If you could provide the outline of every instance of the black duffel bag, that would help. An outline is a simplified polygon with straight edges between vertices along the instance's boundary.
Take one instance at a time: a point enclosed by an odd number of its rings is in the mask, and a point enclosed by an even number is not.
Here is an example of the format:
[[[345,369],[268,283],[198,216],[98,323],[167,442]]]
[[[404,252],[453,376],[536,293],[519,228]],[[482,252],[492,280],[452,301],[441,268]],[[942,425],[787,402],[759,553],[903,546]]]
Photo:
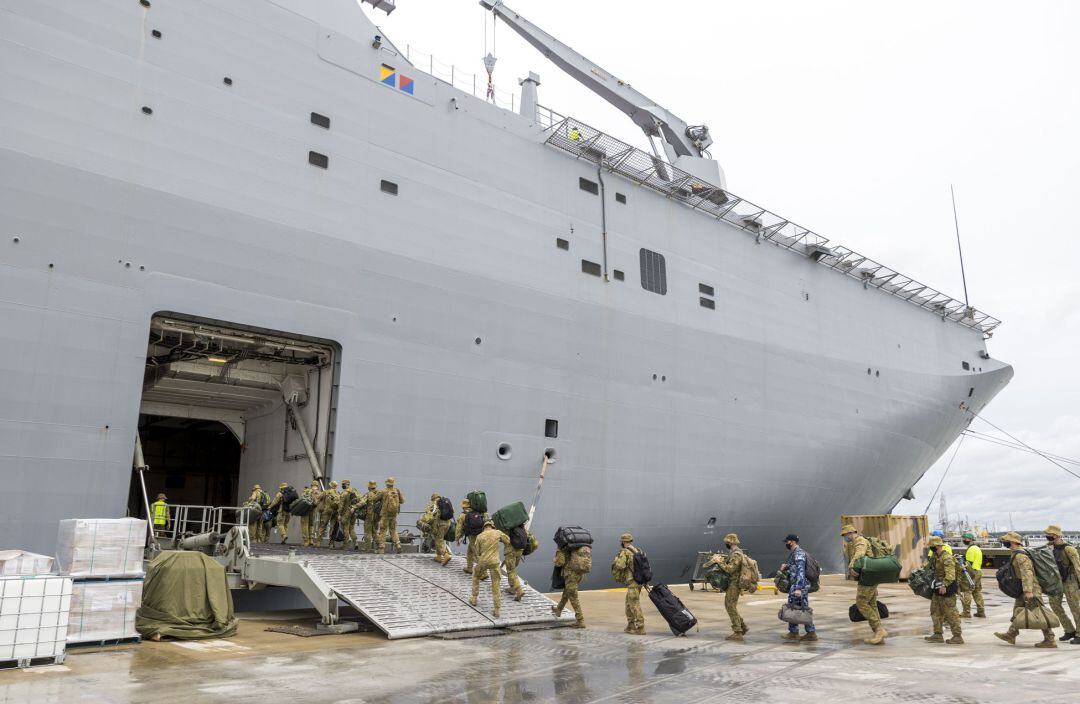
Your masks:
[[[553,570],[551,585],[551,591],[561,591],[565,589],[565,580],[563,574],[562,568],[556,565]]]
[[[849,607],[849,620],[853,622],[863,622],[867,620],[858,609],[856,604],[854,604]],[[889,612],[887,606],[882,602],[878,600],[877,607],[880,619],[885,619],[889,618]]]

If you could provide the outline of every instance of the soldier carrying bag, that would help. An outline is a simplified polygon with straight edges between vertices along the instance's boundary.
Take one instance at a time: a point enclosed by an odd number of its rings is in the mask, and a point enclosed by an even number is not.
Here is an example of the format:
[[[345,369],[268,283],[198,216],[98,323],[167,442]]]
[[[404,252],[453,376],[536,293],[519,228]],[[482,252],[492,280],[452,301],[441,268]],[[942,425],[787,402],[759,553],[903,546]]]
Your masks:
[[[1038,630],[1043,631],[1056,629],[1061,625],[1058,617],[1044,606],[1040,598],[1025,601],[1024,605],[1015,607],[1011,625],[1018,630]]]
[[[1000,591],[1010,597],[1016,599],[1021,597],[1023,593],[1023,588],[1021,579],[1017,576],[1013,568],[1011,557],[1004,565],[997,570],[996,576]]]
[[[792,625],[806,626],[813,625],[813,609],[809,607],[805,608],[796,607],[785,603],[781,607],[777,617],[781,620]]]
[[[849,620],[853,622],[863,622],[867,620],[854,603],[849,608]],[[877,608],[879,616],[883,620],[889,618],[889,611],[884,602],[877,601]]]
[[[471,511],[465,515],[464,530],[466,537],[474,537],[480,534],[483,530],[485,521],[485,517],[483,513],[476,511]]]

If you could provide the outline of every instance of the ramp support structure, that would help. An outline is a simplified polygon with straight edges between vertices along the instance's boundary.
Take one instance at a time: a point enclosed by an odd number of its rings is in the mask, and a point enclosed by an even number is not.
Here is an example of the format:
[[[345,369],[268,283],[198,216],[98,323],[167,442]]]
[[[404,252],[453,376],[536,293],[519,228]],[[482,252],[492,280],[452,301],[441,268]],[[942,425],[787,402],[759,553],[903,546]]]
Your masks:
[[[285,559],[249,559],[244,562],[242,576],[250,584],[291,587],[299,588],[321,616],[323,624],[332,625],[339,623],[339,601],[333,589],[312,570],[307,569],[306,564],[291,556]]]

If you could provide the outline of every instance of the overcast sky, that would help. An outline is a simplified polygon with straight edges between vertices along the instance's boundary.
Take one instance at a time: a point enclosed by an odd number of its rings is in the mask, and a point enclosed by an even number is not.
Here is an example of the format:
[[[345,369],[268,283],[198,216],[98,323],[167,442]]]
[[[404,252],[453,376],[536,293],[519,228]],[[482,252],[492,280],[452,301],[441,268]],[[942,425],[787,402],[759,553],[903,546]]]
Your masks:
[[[726,171],[729,190],[960,299],[962,291],[948,187],[955,183],[971,304],[1005,321],[989,344],[990,354],[1015,366],[1014,382],[985,410],[987,419],[1041,450],[1080,460],[1080,374],[1072,345],[1080,344],[1080,229],[1073,211],[1080,192],[1080,82],[1080,2],[1069,0],[996,1],[734,0],[508,0],[508,5],[690,123],[708,123],[715,141],[711,151]],[[1080,481],[1039,457],[966,438],[943,485],[950,513],[988,524],[1040,530],[1051,520],[1080,531]],[[484,73],[481,58],[492,46],[491,17],[473,0],[397,0],[398,9],[389,17],[364,7],[401,49],[422,50],[462,73]],[[572,80],[501,23],[494,31],[497,88],[510,92],[530,69],[541,75],[540,103],[644,147],[644,138],[627,118]],[[897,513],[922,513],[952,454],[951,448],[915,488],[917,499],[897,506]],[[998,434],[977,419],[971,429]]]

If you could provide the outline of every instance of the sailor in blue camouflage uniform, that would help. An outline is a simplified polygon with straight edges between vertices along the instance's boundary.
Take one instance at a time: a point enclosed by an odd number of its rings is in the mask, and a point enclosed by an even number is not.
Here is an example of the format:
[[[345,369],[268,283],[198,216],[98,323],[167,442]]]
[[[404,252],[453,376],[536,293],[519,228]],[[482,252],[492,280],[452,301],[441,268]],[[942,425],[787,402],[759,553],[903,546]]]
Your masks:
[[[810,609],[809,598],[810,582],[806,575],[807,554],[799,545],[799,537],[794,534],[789,534],[785,539],[785,544],[789,552],[788,561],[780,567],[789,577],[788,605],[795,608]],[[799,628],[797,624],[788,624],[788,633],[781,638],[786,641],[795,641],[810,642],[817,641],[816,627],[812,624],[805,625],[805,635],[799,637]]]

